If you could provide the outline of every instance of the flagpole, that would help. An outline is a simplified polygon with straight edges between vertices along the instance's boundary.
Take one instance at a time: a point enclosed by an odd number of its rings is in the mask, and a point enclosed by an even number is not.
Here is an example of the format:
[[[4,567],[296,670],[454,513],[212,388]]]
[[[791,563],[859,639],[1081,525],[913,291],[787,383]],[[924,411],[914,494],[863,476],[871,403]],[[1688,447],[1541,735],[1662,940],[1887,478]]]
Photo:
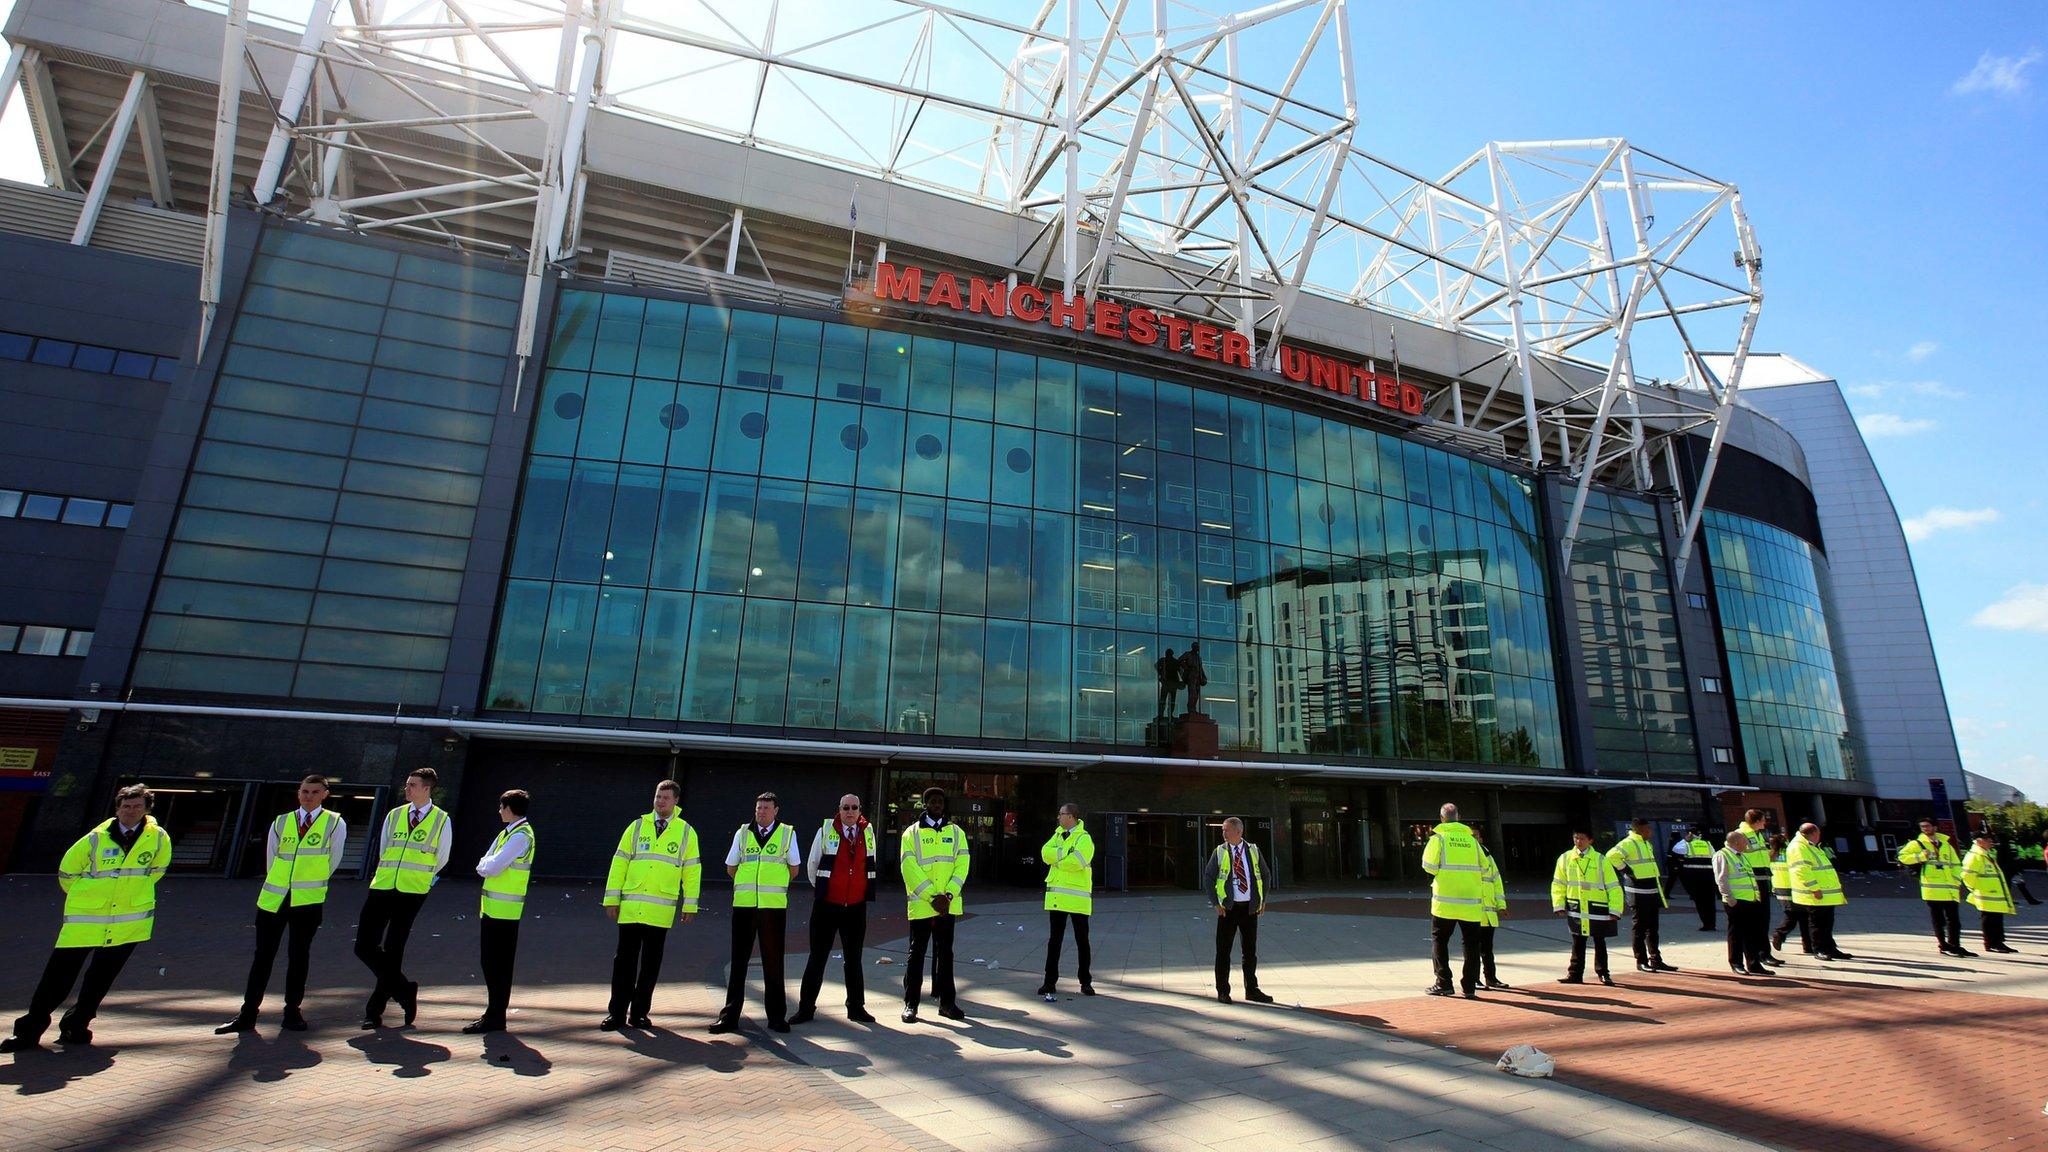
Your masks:
[[[857,205],[859,182],[855,181],[849,207],[849,220],[850,228],[846,283],[851,286],[853,281],[858,232]]]

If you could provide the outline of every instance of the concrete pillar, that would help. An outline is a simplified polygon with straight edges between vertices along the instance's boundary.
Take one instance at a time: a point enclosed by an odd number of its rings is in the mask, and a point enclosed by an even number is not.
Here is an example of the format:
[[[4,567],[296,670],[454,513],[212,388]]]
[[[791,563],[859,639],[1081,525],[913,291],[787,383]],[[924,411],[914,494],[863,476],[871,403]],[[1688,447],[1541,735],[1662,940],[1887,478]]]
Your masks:
[[[1406,849],[1401,836],[1402,823],[1400,813],[1400,785],[1390,784],[1383,788],[1384,802],[1382,812],[1382,821],[1384,849],[1382,858],[1384,862],[1382,873],[1384,880],[1403,881],[1407,875]]]
[[[1811,796],[1811,811],[1810,820],[1824,829],[1828,829],[1828,822],[1825,803],[1822,795],[1814,792]]]

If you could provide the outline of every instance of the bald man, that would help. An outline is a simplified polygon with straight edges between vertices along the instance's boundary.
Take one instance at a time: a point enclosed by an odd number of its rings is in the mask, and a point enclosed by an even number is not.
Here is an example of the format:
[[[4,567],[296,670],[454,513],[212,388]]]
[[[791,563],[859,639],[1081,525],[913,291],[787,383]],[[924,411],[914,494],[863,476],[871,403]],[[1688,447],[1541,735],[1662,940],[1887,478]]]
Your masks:
[[[810,928],[811,952],[800,985],[799,1006],[788,1022],[797,1026],[811,1021],[835,938],[842,949],[848,1019],[869,1024],[875,1019],[864,1009],[863,951],[866,928],[866,905],[876,899],[876,847],[874,830],[863,813],[861,798],[850,793],[840,798],[835,816],[826,819],[811,843],[806,869],[815,891]]]

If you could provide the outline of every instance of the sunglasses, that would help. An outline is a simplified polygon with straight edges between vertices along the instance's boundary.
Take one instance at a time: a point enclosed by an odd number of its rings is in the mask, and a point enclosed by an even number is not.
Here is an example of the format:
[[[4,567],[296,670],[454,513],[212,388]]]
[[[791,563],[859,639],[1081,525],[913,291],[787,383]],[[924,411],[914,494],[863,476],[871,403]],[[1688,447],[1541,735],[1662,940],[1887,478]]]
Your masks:
[[[861,806],[857,804],[843,804],[839,806],[841,811],[859,811]]]

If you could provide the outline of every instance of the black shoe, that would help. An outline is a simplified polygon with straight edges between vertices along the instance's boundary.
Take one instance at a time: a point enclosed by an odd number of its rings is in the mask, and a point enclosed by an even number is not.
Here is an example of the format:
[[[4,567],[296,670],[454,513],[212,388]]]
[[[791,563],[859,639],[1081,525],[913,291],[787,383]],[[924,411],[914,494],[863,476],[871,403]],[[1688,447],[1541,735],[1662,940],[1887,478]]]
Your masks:
[[[18,1036],[9,1036],[0,1040],[0,1053],[10,1053],[39,1048],[40,1046],[39,1038]]]
[[[906,1006],[902,1011],[900,1017],[901,1022],[906,1024],[919,1022],[918,1008]]]
[[[1745,968],[1745,974],[1752,976],[1760,976],[1769,977],[1774,975],[1769,969],[1761,965]]]
[[[1042,997],[1049,1001],[1053,999],[1055,992],[1055,985],[1048,983],[1040,986],[1036,991],[1035,995]]]
[[[1746,969],[1741,965],[1731,965],[1731,972],[1738,976],[1743,976],[1747,975]]]
[[[772,1031],[779,1033],[789,1033],[791,1030],[791,1025],[789,1021],[783,1020],[771,1020],[768,1024],[768,1028]]]
[[[1081,984],[1081,992],[1083,996],[1091,997],[1097,994],[1094,989],[1091,982],[1083,981]]]
[[[1711,932],[1716,930],[1714,926],[1710,925],[1701,925],[1698,929],[1698,931],[1707,932]]]
[[[255,1031],[257,1015],[245,1010],[229,1021],[215,1028],[214,1035],[227,1035]]]
[[[1577,985],[1585,983],[1583,978],[1578,976],[1567,976],[1558,979],[1557,983],[1571,985]]]
[[[862,1008],[849,1008],[848,1013],[848,1019],[853,1022],[873,1024],[877,1019]]]
[[[1511,990],[1512,986],[1494,977],[1483,981],[1480,986],[1483,990],[1492,991],[1502,991]]]
[[[1227,1004],[1234,1002],[1231,992],[1226,989],[1219,989],[1216,994],[1217,1001]],[[1449,994],[1448,988],[1443,994]]]
[[[1612,987],[1618,986],[1609,973],[1599,973],[1597,976],[1598,982],[1605,986]]]
[[[966,1020],[967,1014],[956,1004],[940,1006],[939,1016],[953,1020]]]
[[[1987,946],[1986,951],[1999,954],[2019,954],[2019,950],[2003,945],[1997,946]]]
[[[287,1008],[284,1013],[282,1021],[282,1029],[289,1031],[297,1031],[302,1032],[308,1030],[308,1024],[301,1010],[297,1008]]]
[[[93,1037],[90,1030],[83,1028],[60,1028],[58,1043],[66,1045],[91,1046]]]
[[[487,1017],[482,1017],[461,1029],[463,1033],[472,1035],[505,1031],[505,1020]]]
[[[1425,995],[1440,997],[1451,997],[1455,995],[1454,989],[1447,985],[1433,985],[1425,989]],[[1218,996],[1226,1002],[1230,999],[1227,993],[1223,993]]]
[[[1275,1002],[1273,997],[1259,989],[1248,989],[1243,998],[1251,1003],[1270,1004]]]
[[[738,1032],[738,1023],[736,1019],[721,1015],[707,1030],[713,1034],[724,1034]]]
[[[791,1026],[801,1025],[809,1023],[813,1020],[815,1015],[814,1008],[807,1006],[800,1006],[798,1010],[787,1019],[787,1024]]]
[[[1766,965],[1781,966],[1788,962],[1782,957],[1774,955],[1767,955],[1762,958],[1762,962]]]
[[[621,1017],[615,1014],[609,1014],[600,1021],[599,1027],[601,1031],[611,1032],[620,1031],[624,1023]]]
[[[358,1025],[359,1030],[367,1031],[381,1029],[382,1025],[381,1014],[373,1015],[366,1013]]]
[[[1644,973],[1654,973],[1656,970],[1650,963],[1640,962],[1636,966],[1638,971]]]
[[[1659,958],[1652,962],[1652,969],[1659,972],[1677,972],[1681,970],[1677,967],[1666,963]]]
[[[1461,990],[1463,998],[1470,1000],[1477,1000],[1478,998],[1476,987],[1467,987]]]
[[[627,1023],[628,1027],[636,1030],[649,1031],[653,1030],[654,1026],[648,1016],[643,1014],[629,1016]]]
[[[409,982],[402,995],[398,998],[403,1014],[402,1019],[403,1025],[409,1027],[415,1023],[418,1007],[418,982]]]
[[[1953,955],[1959,958],[1976,958],[1980,954],[1958,946],[1953,951]]]

